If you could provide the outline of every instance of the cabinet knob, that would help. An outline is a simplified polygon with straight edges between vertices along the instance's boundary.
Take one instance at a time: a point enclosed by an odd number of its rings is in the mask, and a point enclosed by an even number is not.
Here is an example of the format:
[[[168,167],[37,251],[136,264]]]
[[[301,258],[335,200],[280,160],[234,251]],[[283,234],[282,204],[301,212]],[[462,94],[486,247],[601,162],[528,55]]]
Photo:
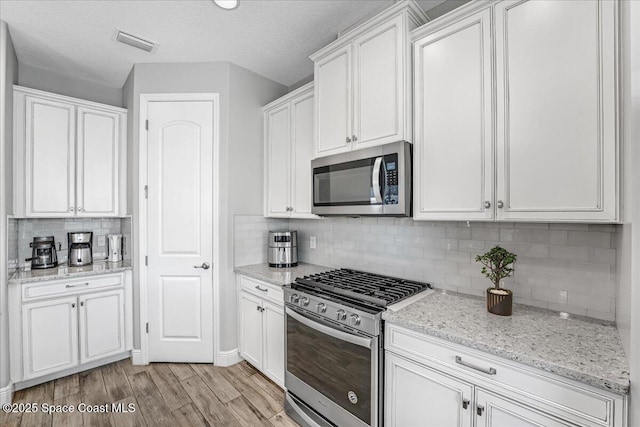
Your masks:
[[[69,208],[70,212],[74,212],[74,208],[72,207]]]
[[[347,136],[346,138],[346,142],[347,144],[351,142],[351,138]]]
[[[84,306],[84,301],[81,301],[80,304],[81,307]]]
[[[503,201],[499,200],[497,202],[497,207],[501,209],[505,206],[504,205]]]
[[[470,405],[470,400],[468,399],[463,399],[462,401],[462,405],[463,409],[468,409],[469,403]]]
[[[75,305],[77,304],[73,303],[71,305],[72,308],[75,308]]]
[[[83,210],[81,209],[83,208],[79,207],[77,209],[79,212]]]
[[[478,416],[482,416],[485,408],[481,405],[477,405],[477,414]]]
[[[484,207],[485,209],[489,209],[491,206],[491,202],[489,201],[485,201],[484,203]]]
[[[354,134],[352,137],[352,141],[355,142],[357,141],[357,138]]]

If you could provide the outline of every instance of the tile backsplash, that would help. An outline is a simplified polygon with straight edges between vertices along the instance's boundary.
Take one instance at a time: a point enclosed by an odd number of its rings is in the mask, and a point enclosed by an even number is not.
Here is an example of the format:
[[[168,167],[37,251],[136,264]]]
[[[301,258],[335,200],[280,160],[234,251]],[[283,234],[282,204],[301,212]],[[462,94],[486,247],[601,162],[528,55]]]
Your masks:
[[[425,222],[404,218],[327,218],[315,220],[276,220],[253,216],[236,217],[235,234],[235,265],[266,262],[266,238],[268,230],[278,228],[298,231],[298,256],[300,261],[332,267],[346,267],[428,282],[439,288],[482,296],[490,283],[480,272],[481,268],[474,257],[499,244],[518,255],[514,276],[503,281],[504,285],[514,291],[515,302],[607,320],[615,321],[615,274],[617,225],[581,224]],[[317,236],[317,249],[309,249],[309,236]]]
[[[106,234],[122,233],[125,242],[124,259],[130,259],[131,251],[131,217],[127,218],[79,218],[57,219],[17,219],[17,244],[18,262],[20,267],[27,267],[31,263],[24,260],[31,257],[30,244],[34,237],[53,235],[56,243],[56,249],[61,248],[57,251],[58,261],[63,262],[67,260],[67,233],[73,231],[93,231],[93,254],[94,260],[106,259]],[[100,246],[101,241],[100,236],[105,236],[105,243]]]

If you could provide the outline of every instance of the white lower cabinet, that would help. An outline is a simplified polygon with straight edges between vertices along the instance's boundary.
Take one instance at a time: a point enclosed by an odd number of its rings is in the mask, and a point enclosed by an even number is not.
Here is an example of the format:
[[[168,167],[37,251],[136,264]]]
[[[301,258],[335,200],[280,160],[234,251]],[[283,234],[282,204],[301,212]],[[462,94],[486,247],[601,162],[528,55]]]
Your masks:
[[[24,284],[11,284],[9,288],[10,307],[9,311],[11,380],[15,385],[28,380],[30,385],[47,381],[60,375],[82,370],[84,365],[91,368],[102,363],[109,363],[126,354],[132,347],[131,271],[123,273]]]
[[[420,427],[425,426],[450,427],[548,427],[571,426],[596,427],[628,427],[628,401],[627,397],[514,362],[503,359],[443,340],[393,325],[387,324],[385,330],[385,427]]]
[[[239,335],[238,339],[240,355],[248,362],[258,369],[280,386],[284,387],[284,305],[282,299],[282,291],[276,286],[243,276],[238,276],[238,282],[240,286],[239,297]]]

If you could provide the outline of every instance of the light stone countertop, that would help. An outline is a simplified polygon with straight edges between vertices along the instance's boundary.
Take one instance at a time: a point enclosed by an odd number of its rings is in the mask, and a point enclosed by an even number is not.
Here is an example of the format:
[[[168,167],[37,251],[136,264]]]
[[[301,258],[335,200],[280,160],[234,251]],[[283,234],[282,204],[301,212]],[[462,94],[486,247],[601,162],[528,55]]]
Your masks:
[[[8,282],[9,285],[27,283],[57,280],[84,276],[110,274],[133,269],[130,261],[121,261],[116,263],[112,263],[105,261],[96,261],[89,265],[80,267],[70,267],[65,264],[54,268],[30,270],[18,270],[12,274]]]
[[[438,291],[396,312],[386,311],[382,317],[389,323],[403,327],[514,361],[619,394],[628,394],[630,385],[628,364],[617,329],[613,323],[579,316],[562,316],[557,312],[514,303],[512,316],[506,317],[494,315],[487,312],[484,298],[463,295],[450,292]]]
[[[279,268],[269,267],[266,263],[252,265],[235,267],[234,272],[280,286],[287,285],[295,281],[296,278],[328,271],[336,269],[334,268],[304,263],[299,263],[297,267],[285,268]]]

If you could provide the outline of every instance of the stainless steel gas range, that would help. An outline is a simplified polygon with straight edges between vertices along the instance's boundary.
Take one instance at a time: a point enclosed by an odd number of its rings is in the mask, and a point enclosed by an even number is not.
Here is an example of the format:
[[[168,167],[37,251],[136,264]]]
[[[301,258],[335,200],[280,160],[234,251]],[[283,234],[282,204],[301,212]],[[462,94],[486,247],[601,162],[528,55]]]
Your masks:
[[[425,291],[431,288],[429,284],[346,269],[340,269],[296,279],[294,283],[284,288],[286,321],[285,360],[286,413],[303,426],[378,427],[382,425],[383,361],[384,356],[382,314],[387,309],[394,309],[407,304],[426,295]]]

